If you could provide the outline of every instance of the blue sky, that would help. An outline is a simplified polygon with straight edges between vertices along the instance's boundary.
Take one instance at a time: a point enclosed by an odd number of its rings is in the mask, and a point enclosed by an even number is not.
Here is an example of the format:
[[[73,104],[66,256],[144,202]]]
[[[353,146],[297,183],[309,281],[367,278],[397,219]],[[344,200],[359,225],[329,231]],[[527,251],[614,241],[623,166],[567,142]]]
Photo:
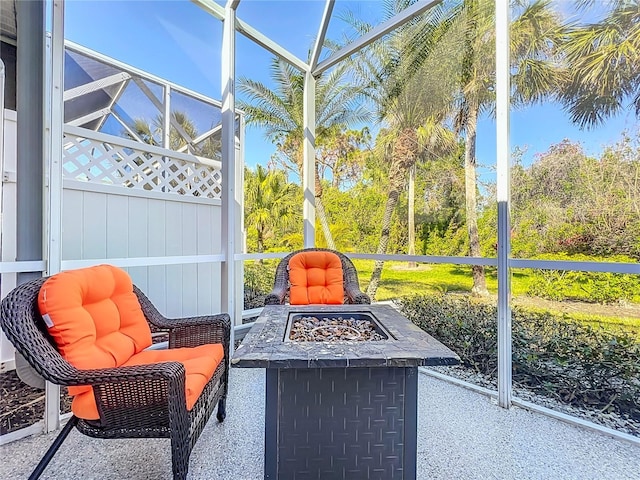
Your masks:
[[[65,36],[70,40],[143,70],[214,98],[220,99],[220,48],[222,33],[222,23],[201,10],[189,0],[139,1],[67,0],[65,15]],[[581,143],[588,154],[597,155],[604,146],[616,142],[624,129],[635,130],[638,126],[634,115],[628,111],[595,129],[583,132],[571,124],[558,105],[547,103],[511,113],[511,148],[518,146],[526,150],[525,161],[531,161],[536,154],[546,151],[550,145],[568,138]],[[324,6],[323,0],[292,1],[242,0],[238,10],[239,17],[304,60],[318,29]],[[269,71],[270,54],[241,35],[237,35],[236,74],[270,84]],[[382,19],[381,1],[337,1],[327,37],[338,39],[347,28],[338,17],[349,9],[373,24]],[[491,166],[495,165],[495,125],[491,119],[484,119],[478,125],[478,163],[488,166],[482,172],[483,180],[491,180]],[[275,149],[257,129],[248,126],[244,158],[248,165],[266,164]]]

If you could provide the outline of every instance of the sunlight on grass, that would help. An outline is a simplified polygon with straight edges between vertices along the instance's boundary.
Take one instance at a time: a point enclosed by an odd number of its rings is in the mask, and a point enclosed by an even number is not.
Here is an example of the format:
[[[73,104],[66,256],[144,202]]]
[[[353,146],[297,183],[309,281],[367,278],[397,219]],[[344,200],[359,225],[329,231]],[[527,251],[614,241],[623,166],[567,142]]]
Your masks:
[[[407,262],[385,262],[379,287],[375,297],[377,301],[393,300],[400,297],[418,294],[441,293],[470,293],[472,286],[471,267],[464,265],[438,264],[420,264],[415,268],[409,268]],[[630,331],[640,336],[640,315],[620,313],[616,306],[603,306],[586,303],[572,302],[573,310],[579,305],[581,310],[567,312],[565,306],[568,302],[551,302],[526,295],[532,278],[526,270],[513,271],[511,278],[512,293],[515,298],[514,304],[524,309],[536,311],[547,311],[598,327]],[[354,259],[353,262],[358,272],[361,289],[365,292],[373,269],[374,261],[368,260]],[[496,268],[485,268],[487,288],[491,294],[490,302],[494,302],[497,294]],[[596,307],[605,311],[610,310],[610,313],[592,312]]]
[[[409,268],[407,262],[385,262],[380,284],[376,297],[378,301],[387,300],[417,293],[471,292],[472,284],[471,267],[464,265],[438,264],[420,264],[415,268]],[[365,290],[369,282],[375,261],[354,259],[354,264],[358,272],[361,288]],[[514,295],[525,295],[529,285],[529,276],[519,272],[512,276],[512,291]],[[485,268],[487,287],[491,294],[497,294],[496,268]]]

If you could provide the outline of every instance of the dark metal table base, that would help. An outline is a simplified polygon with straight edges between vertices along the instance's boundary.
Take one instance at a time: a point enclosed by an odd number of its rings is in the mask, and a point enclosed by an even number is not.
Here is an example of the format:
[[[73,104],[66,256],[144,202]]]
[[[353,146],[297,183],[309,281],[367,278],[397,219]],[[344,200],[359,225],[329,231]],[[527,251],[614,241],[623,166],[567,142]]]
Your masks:
[[[372,480],[416,480],[417,404],[417,367],[350,367],[346,368],[267,369],[266,384],[265,470],[265,479],[280,480],[334,479],[355,480],[361,479]]]

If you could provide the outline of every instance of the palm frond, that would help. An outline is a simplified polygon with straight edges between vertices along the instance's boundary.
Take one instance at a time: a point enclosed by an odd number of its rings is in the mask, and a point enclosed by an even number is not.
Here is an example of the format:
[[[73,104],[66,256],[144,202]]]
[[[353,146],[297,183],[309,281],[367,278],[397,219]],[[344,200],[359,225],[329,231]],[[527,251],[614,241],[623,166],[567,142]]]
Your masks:
[[[582,127],[594,126],[620,111],[627,99],[635,106],[635,101],[640,91],[640,73],[638,69],[640,62],[640,10],[635,2],[612,2],[613,8],[601,22],[584,26],[577,26],[568,33],[564,50],[569,74],[560,97],[572,119]]]

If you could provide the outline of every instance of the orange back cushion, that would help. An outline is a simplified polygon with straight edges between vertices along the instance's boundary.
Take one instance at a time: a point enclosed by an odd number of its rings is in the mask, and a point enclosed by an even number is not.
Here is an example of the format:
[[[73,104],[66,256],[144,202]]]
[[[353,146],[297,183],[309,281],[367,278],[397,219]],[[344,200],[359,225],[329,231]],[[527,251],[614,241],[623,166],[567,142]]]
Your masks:
[[[78,369],[106,368],[120,366],[137,353],[151,345],[151,332],[142,311],[129,276],[124,270],[108,265],[102,265],[93,267],[62,272],[47,279],[41,288],[38,298],[40,312],[62,356]],[[68,388],[71,395],[90,390],[88,386]]]
[[[290,304],[294,305],[317,304],[342,304],[344,300],[343,279],[342,265],[339,257],[332,252],[318,251],[297,253],[289,259]]]

